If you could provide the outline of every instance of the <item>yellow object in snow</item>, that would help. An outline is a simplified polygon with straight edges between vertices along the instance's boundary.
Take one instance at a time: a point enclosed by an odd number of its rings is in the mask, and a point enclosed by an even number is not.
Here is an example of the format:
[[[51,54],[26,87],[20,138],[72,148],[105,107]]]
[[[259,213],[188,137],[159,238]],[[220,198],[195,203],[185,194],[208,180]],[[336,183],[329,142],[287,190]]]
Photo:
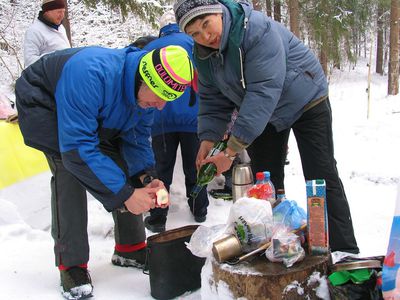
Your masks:
[[[42,152],[25,145],[18,124],[8,123],[2,120],[0,122],[0,189],[20,181],[49,169],[46,158]]]

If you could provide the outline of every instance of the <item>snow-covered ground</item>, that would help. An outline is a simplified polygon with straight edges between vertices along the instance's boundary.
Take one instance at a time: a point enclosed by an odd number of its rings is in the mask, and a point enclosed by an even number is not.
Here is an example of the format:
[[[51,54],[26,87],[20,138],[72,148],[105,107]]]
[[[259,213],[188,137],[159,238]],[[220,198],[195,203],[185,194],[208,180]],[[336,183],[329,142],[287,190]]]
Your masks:
[[[399,180],[400,159],[398,153],[400,142],[400,96],[386,97],[386,77],[373,76],[371,109],[370,118],[367,120],[366,68],[361,62],[355,71],[347,72],[336,71],[331,79],[331,102],[333,110],[335,147],[338,166],[347,194],[352,213],[356,236],[361,252],[360,256],[385,255],[389,237],[396,196],[396,187]],[[53,250],[53,243],[49,232],[50,222],[49,200],[50,196],[49,182],[50,174],[46,172],[11,186],[0,191],[0,242],[1,246],[0,265],[0,279],[3,283],[1,295],[5,299],[56,299],[61,297],[58,290],[59,278],[58,270],[54,267]],[[112,218],[101,206],[99,202],[90,197],[89,204],[89,229],[91,252],[89,266],[94,286],[95,299],[151,299],[148,276],[138,270],[121,268],[111,265],[110,260],[113,249]],[[186,204],[183,174],[181,170],[181,160],[177,161],[171,193],[172,202],[166,229],[170,229],[190,224],[195,224]],[[305,187],[295,140],[291,136],[289,147],[289,157],[290,163],[286,168],[286,177],[285,182],[288,198],[296,201],[305,208]],[[211,198],[208,216],[204,226],[226,223],[231,203]],[[187,299],[201,299],[201,290],[183,297]]]
[[[400,144],[400,96],[386,97],[387,78],[374,74],[372,78],[370,115],[367,120],[367,62],[361,58],[355,70],[335,71],[330,80],[330,97],[333,113],[335,152],[341,178],[344,184],[351,209],[356,236],[361,252],[360,256],[385,255],[389,237],[399,179],[400,156],[398,152]],[[50,204],[49,172],[41,174],[0,190],[0,263],[1,299],[60,299],[58,270],[54,267],[53,244],[50,233]],[[94,286],[95,299],[151,299],[149,278],[139,270],[115,267],[110,262],[114,244],[112,218],[101,206],[99,202],[89,197],[89,232],[91,252],[89,266]],[[118,15],[108,12],[104,9],[78,11],[79,1],[72,1],[71,14],[75,46],[97,44],[116,47],[123,46],[140,35],[154,32],[130,16],[124,24]],[[186,203],[183,176],[180,159],[178,159],[171,189],[171,205],[166,229],[174,228],[190,224],[195,224]],[[305,208],[305,186],[295,140],[291,135],[289,143],[289,164],[286,168],[285,186],[288,198],[296,201]],[[22,41],[25,28],[33,18],[39,2],[26,1],[26,11],[19,12],[10,24],[14,27],[14,37]],[[205,226],[225,223],[232,203],[210,198],[209,212]],[[10,75],[5,71],[0,76],[0,92],[13,99]],[[217,295],[208,295],[209,289],[205,288],[182,297],[186,299],[215,299]],[[6,9],[11,9],[9,1],[0,0],[3,22]],[[219,293],[219,299],[229,299],[229,293]],[[16,63],[10,64],[12,72],[17,72]],[[9,62],[13,58],[4,56]],[[216,184],[223,180],[217,178]],[[202,270],[207,275],[208,270]]]

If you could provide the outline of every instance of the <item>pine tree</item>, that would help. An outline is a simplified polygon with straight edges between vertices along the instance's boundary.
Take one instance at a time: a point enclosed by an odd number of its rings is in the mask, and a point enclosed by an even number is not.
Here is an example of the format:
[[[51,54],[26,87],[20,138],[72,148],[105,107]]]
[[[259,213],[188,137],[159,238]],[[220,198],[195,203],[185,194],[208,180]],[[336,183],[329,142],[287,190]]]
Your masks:
[[[399,75],[399,44],[398,46],[399,38],[399,26],[398,22],[399,12],[399,7],[398,0],[391,0],[390,26],[390,54],[389,65],[388,88],[388,95],[397,95],[399,88],[399,81],[398,83]]]
[[[298,0],[289,0],[289,10],[290,26],[290,30],[298,37],[300,37],[299,20],[299,5]]]
[[[157,28],[158,24],[157,20],[159,16],[161,16],[167,6],[168,6],[169,2],[165,0],[148,1],[128,0],[101,0],[99,1],[108,6],[112,9],[118,9],[124,19],[128,14],[130,12],[134,14],[143,20],[146,21],[155,28]],[[82,0],[87,6],[95,8],[99,0]]]

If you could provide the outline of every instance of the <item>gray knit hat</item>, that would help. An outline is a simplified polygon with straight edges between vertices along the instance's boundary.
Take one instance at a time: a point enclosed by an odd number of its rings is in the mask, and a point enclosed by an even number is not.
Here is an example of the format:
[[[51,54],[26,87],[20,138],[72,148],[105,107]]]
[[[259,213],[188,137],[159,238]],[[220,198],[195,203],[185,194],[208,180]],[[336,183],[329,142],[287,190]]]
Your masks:
[[[222,13],[222,7],[220,3],[216,0],[178,0],[174,5],[174,9],[176,20],[180,28],[183,32],[188,23],[194,18],[201,15],[205,14],[209,14]]]

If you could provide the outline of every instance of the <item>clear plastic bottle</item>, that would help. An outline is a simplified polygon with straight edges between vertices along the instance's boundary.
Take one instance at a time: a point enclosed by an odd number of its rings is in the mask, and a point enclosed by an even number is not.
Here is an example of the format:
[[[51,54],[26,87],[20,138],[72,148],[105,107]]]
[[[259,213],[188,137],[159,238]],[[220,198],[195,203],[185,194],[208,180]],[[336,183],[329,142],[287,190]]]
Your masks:
[[[256,186],[258,184],[260,184],[264,183],[264,173],[262,172],[257,172],[256,175],[256,184],[255,182]]]
[[[274,205],[276,201],[275,196],[275,189],[271,180],[270,179],[270,172],[266,171],[264,172],[257,172],[256,175],[256,181],[255,185],[251,188],[249,189],[248,193],[248,197],[252,197],[254,198],[266,200],[270,202],[272,207]]]
[[[282,202],[286,200],[285,190],[283,189],[277,189],[276,192],[276,201],[275,206]]]
[[[273,206],[275,205],[276,199],[275,189],[273,184],[270,178],[270,172],[268,171],[264,171],[264,184],[269,188],[265,189],[266,191],[266,200],[268,200],[271,204]]]

